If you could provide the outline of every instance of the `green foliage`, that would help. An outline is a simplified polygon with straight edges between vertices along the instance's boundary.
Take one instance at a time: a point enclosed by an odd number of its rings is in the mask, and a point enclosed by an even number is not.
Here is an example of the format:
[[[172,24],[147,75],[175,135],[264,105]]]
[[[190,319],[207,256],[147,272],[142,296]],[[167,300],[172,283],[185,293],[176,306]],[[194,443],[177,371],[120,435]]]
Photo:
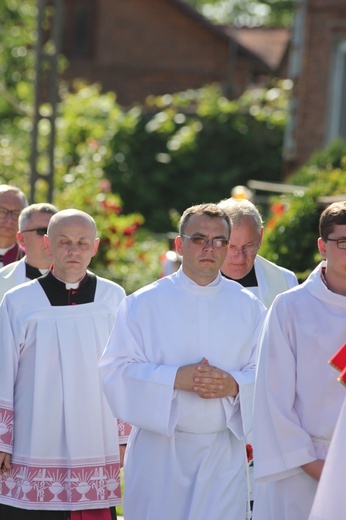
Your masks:
[[[112,184],[112,190],[120,195],[124,202],[124,212],[138,211],[144,215],[147,227],[159,233],[172,229],[171,215],[182,212],[185,208],[195,203],[220,200],[230,195],[231,189],[238,184],[245,184],[250,179],[280,180],[281,171],[281,154],[283,131],[286,120],[287,91],[290,87],[290,82],[283,82],[268,90],[256,90],[246,93],[238,101],[228,101],[216,86],[148,99],[145,108],[137,107],[129,111],[119,124],[110,143],[111,155],[105,167],[105,171]]]
[[[297,172],[289,180],[294,184],[309,186],[307,190],[303,196],[274,198],[271,207],[271,214],[266,224],[261,254],[265,257],[296,272],[302,281],[321,259],[317,249],[318,227],[320,215],[324,208],[320,201],[324,196],[339,196],[345,194],[346,200],[346,143],[337,140],[324,150],[317,153]]]
[[[110,191],[110,184],[104,176],[103,167],[109,153],[109,140],[113,137],[115,130],[124,117],[122,110],[116,103],[114,93],[101,94],[98,85],[88,86],[77,84],[74,93],[62,89],[58,117],[56,123],[55,177],[53,202],[61,209],[72,207],[86,211],[94,217],[98,227],[100,242],[99,252],[92,261],[91,268],[99,274],[120,283],[128,293],[158,278],[161,269],[160,258],[167,247],[167,240],[163,237],[157,237],[141,230],[144,220],[142,215],[137,212],[125,215],[121,198]],[[29,164],[31,119],[25,115],[20,118],[17,126],[8,126],[6,136],[0,136],[0,182],[16,184],[29,196]],[[36,202],[45,201],[45,188],[42,183],[38,191]],[[41,135],[40,140],[45,137]]]
[[[4,183],[12,182],[20,187],[23,191],[28,192],[30,138],[32,106],[33,102],[34,54],[33,48],[36,40],[36,15],[37,9],[35,0],[1,0],[0,5],[0,143],[0,180]]]
[[[145,284],[157,279],[161,269],[160,258],[167,245],[165,240],[151,235],[141,230],[144,220],[143,216],[137,211],[131,214],[123,212],[123,204],[119,195],[111,192],[110,184],[104,176],[104,164],[109,159],[110,149],[109,143],[118,127],[126,117],[121,108],[117,104],[113,93],[102,94],[98,85],[88,86],[76,83],[74,92],[61,91],[61,103],[57,125],[56,164],[54,199],[59,208],[74,207],[87,211],[95,218],[101,240],[99,250],[91,265],[92,269],[99,274],[118,282],[130,293]]]
[[[18,115],[28,113],[32,104],[33,94],[31,86],[34,76],[34,53],[33,49],[36,39],[36,15],[37,9],[35,0],[1,0],[0,5],[0,111],[2,115],[1,128],[7,117],[12,118]]]
[[[285,122],[287,84],[267,91],[253,91],[237,102],[226,101],[215,87],[149,99],[147,105],[124,112],[117,104],[114,94],[102,93],[97,86],[76,85],[74,92],[69,92],[61,86],[61,100],[58,111],[55,159],[54,202],[59,208],[74,207],[88,211],[96,220],[101,236],[100,250],[92,265],[94,270],[121,282],[129,292],[159,276],[161,255],[167,247],[166,240],[146,230],[165,232],[175,228],[180,214],[191,203],[227,198],[233,186],[252,178],[279,179],[282,133]],[[34,72],[37,4],[36,0],[2,0],[0,7],[0,182],[16,184],[29,196]],[[44,152],[48,132],[47,121],[42,119],[39,130],[39,147]],[[36,202],[46,200],[45,183],[40,182]],[[41,106],[41,113],[48,112],[49,107]],[[105,170],[112,186],[104,176]]]

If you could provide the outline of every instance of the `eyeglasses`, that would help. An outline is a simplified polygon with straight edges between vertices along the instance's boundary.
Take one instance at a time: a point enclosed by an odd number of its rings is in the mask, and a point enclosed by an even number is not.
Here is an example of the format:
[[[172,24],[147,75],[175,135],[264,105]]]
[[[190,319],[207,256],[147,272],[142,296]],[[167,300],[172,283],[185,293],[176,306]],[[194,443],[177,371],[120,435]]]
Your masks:
[[[344,238],[336,239],[328,238],[324,240],[327,241],[329,241],[336,242],[337,248],[342,249],[346,249],[346,238]]]
[[[18,220],[19,216],[21,212],[20,210],[9,210],[6,208],[2,208],[1,206],[0,211],[0,218],[5,219],[10,215],[13,220]]]
[[[43,227],[41,228],[34,228],[20,231],[22,232],[20,233],[32,232],[36,231],[37,235],[40,236],[45,236],[43,235],[47,234],[47,227]]]
[[[182,237],[189,239],[194,245],[196,245],[204,247],[208,245],[210,243],[216,248],[226,247],[227,246],[229,242],[227,239],[217,238],[209,239],[205,237],[202,236],[188,235],[183,234]]]
[[[248,246],[244,246],[244,247],[240,249],[236,249],[234,246],[230,246],[228,251],[228,255],[231,256],[235,256],[238,254],[248,255],[252,255],[256,254],[260,246],[259,245],[255,246],[252,245]]]

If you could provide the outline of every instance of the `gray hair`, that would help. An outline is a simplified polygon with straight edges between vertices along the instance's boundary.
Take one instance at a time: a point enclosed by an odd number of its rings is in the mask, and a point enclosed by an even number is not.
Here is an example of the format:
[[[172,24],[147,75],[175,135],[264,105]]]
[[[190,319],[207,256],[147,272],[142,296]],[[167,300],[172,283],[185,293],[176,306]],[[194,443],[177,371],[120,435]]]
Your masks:
[[[41,213],[53,215],[57,213],[58,209],[53,205],[49,203],[36,203],[38,204],[33,204],[26,207],[22,210],[19,216],[18,223],[18,227],[21,232],[23,227],[31,220],[31,219],[34,214]]]
[[[257,228],[259,234],[263,226],[263,222],[262,217],[255,205],[247,199],[241,199],[229,198],[223,200],[218,203],[218,206],[226,212],[230,218],[233,226],[237,226],[242,224],[244,217],[249,217],[253,218]]]
[[[22,199],[23,204],[23,208],[27,206],[28,206],[28,201],[24,193],[18,188],[14,186],[5,184],[0,184],[0,194],[7,193],[12,193],[18,196]]]

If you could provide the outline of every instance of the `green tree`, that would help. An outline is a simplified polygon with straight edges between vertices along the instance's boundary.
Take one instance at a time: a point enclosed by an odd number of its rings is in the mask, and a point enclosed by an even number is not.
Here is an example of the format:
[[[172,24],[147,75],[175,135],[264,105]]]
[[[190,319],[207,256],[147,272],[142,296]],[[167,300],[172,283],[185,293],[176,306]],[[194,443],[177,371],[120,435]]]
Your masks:
[[[278,181],[281,175],[281,153],[283,133],[287,112],[286,82],[267,91],[261,89],[246,93],[238,101],[230,101],[224,98],[216,86],[150,99],[146,107],[137,107],[129,111],[118,126],[110,143],[111,155],[105,166],[105,171],[112,184],[113,191],[120,194],[124,202],[124,211],[129,212],[138,211],[144,215],[147,227],[159,233],[172,229],[172,218],[191,204],[210,201],[217,201],[230,195],[231,189],[238,184],[244,184],[250,179],[264,179]]]
[[[346,143],[337,140],[325,149],[313,155],[311,159],[289,179],[294,184],[307,186],[308,190],[302,196],[286,196],[272,199],[271,212],[266,223],[263,243],[261,249],[261,254],[267,258],[296,272],[300,280],[304,280],[314,267],[321,259],[317,249],[318,227],[319,218],[324,207],[319,201],[326,196],[335,196],[346,195]]]
[[[160,257],[167,246],[163,236],[158,239],[141,230],[144,220],[141,214],[123,214],[121,198],[109,190],[110,186],[103,173],[103,162],[107,154],[109,140],[112,136],[118,120],[122,119],[122,110],[116,103],[114,94],[101,94],[98,86],[77,85],[75,92],[69,92],[61,85],[61,98],[56,125],[57,131],[55,185],[53,202],[60,208],[75,207],[89,212],[96,219],[101,239],[101,248],[92,265],[94,270],[121,283],[130,292],[158,277],[160,272]],[[0,164],[0,183],[13,183],[29,195],[30,173],[29,161],[30,155],[33,107],[33,89],[37,15],[37,0],[3,0],[0,4]],[[40,183],[36,202],[45,200],[45,186]],[[40,135],[43,142],[47,129],[47,122],[43,119],[40,125]],[[40,108],[42,113],[47,109],[44,105]]]

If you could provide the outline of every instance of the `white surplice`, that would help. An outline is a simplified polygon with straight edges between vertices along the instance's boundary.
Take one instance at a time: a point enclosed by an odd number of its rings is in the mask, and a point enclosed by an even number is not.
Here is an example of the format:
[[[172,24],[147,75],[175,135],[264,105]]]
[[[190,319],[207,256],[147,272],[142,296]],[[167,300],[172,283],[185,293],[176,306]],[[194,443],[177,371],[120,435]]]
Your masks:
[[[258,286],[259,287],[248,287],[262,302],[268,309],[277,295],[290,289],[299,284],[295,274],[291,271],[287,269],[277,265],[258,255],[256,255],[254,265]]]
[[[14,287],[27,282],[28,280],[26,277],[26,257],[24,257],[20,260],[12,263],[5,266],[0,269],[0,302],[6,292]]]
[[[345,442],[346,436],[346,400],[345,400],[335,429],[330,447],[315,498],[309,520],[342,520],[345,516],[345,478],[346,456]]]
[[[327,364],[330,357],[345,343],[346,327],[345,321],[346,297],[332,292],[325,286],[321,279],[322,261],[303,284],[277,297],[266,317],[260,341],[260,355],[257,372],[254,413],[254,453],[256,486],[254,520],[307,520],[317,487],[317,481],[302,471],[301,466],[317,459],[325,459],[329,445],[344,396],[343,390],[336,380],[335,371]]]
[[[249,286],[245,288],[250,291],[268,308],[269,308],[277,295],[286,291],[298,285],[298,281],[296,275],[291,271],[283,267],[277,265],[258,255],[257,254],[254,263],[254,268],[258,286]],[[254,477],[254,466],[255,462],[253,459],[249,461],[249,499],[253,501],[254,497],[255,484]],[[245,444],[252,446],[253,444],[253,433],[250,431],[245,440]]]
[[[131,520],[205,520],[212,514],[213,520],[245,520],[246,500],[245,458],[243,439],[251,427],[257,332],[261,324],[265,308],[256,298],[237,283],[225,279],[219,275],[215,282],[207,286],[198,286],[180,270],[126,297],[120,306],[114,329],[100,363],[104,389],[114,414],[134,426],[127,449],[125,474],[124,515]],[[234,397],[204,400],[193,393],[174,389],[176,373],[180,366],[200,361],[204,356],[210,364],[228,371],[239,383],[239,395]]]
[[[12,469],[0,475],[0,500],[2,504],[24,509],[57,510],[77,510],[106,508],[119,503],[119,466],[118,427],[102,391],[97,366],[98,360],[107,342],[118,307],[125,294],[121,286],[97,277],[94,302],[79,305],[51,306],[46,295],[39,282],[35,280],[12,290],[6,294],[0,308],[0,328],[1,332],[0,355],[0,451],[12,453]]]

